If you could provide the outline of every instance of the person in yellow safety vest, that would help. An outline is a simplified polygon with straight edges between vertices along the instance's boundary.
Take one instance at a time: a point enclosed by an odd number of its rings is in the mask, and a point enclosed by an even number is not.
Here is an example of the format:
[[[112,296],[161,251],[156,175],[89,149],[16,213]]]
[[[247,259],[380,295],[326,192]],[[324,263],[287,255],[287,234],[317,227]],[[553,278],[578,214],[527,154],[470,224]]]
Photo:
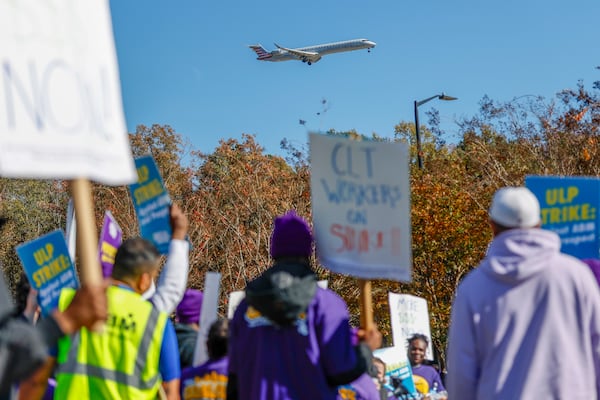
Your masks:
[[[100,330],[81,329],[78,334],[61,339],[58,345],[55,398],[60,400],[107,399],[156,399],[161,383],[168,400],[179,400],[180,361],[175,332],[167,314],[156,310],[151,303],[141,297],[155,279],[159,269],[159,255],[153,244],[143,238],[133,238],[125,241],[117,251],[112,276],[113,283],[107,290],[108,316],[105,326]],[[72,290],[63,290],[59,303],[60,310],[68,305],[73,294]]]

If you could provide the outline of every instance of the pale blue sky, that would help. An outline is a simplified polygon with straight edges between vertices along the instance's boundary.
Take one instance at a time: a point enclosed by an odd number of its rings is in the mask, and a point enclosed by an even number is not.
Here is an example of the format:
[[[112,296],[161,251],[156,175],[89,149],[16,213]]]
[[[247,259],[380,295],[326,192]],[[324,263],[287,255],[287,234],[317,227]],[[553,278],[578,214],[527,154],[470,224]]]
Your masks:
[[[504,0],[500,1],[460,0],[329,1],[325,0],[281,1],[218,1],[110,0],[128,130],[132,132],[138,124],[169,124],[202,152],[211,152],[222,138],[240,138],[242,133],[255,134],[258,142],[270,153],[279,153],[279,142],[286,137],[298,146],[307,143],[307,130],[355,129],[364,134],[375,132],[384,137],[393,137],[393,126],[402,120],[414,121],[413,102],[443,92],[460,98],[452,102],[433,101],[419,108],[422,123],[428,122],[425,112],[433,107],[439,110],[447,141],[456,140],[458,128],[454,122],[457,118],[476,114],[479,100],[486,94],[494,100],[507,100],[529,94],[550,97],[562,89],[574,87],[581,78],[589,89],[593,81],[600,80],[600,72],[594,68],[600,64],[600,0]],[[277,63],[259,62],[247,45],[259,43],[271,51],[275,42],[288,47],[297,47],[355,38],[368,38],[378,44],[371,52],[360,51],[327,56],[312,66],[293,61]],[[330,108],[319,117],[322,99],[327,99]],[[299,125],[299,118],[307,121],[306,126]]]

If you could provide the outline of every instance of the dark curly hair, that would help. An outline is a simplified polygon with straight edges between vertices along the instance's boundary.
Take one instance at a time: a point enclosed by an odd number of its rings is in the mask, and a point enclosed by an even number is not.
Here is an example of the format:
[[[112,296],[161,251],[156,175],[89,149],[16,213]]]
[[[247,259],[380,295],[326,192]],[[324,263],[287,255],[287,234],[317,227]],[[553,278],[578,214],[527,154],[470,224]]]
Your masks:
[[[418,333],[416,333],[407,339],[408,346],[409,344],[409,347],[411,343],[416,340],[422,340],[426,345],[427,348],[429,345],[429,339],[426,335]]]
[[[223,357],[227,354],[228,348],[229,324],[229,320],[225,319],[219,319],[210,326],[208,334],[207,343],[207,349],[209,354],[209,358],[213,359],[217,359]]]

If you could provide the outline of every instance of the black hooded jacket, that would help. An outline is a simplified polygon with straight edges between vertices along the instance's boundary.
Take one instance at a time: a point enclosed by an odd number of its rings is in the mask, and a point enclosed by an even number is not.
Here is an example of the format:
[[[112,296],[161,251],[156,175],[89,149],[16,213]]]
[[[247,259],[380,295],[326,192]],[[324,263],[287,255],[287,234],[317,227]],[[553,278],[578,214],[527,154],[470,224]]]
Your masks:
[[[246,290],[246,301],[263,315],[279,326],[289,325],[295,321],[299,314],[306,311],[317,290],[317,278],[306,261],[290,259],[277,262],[260,276],[247,284]]]

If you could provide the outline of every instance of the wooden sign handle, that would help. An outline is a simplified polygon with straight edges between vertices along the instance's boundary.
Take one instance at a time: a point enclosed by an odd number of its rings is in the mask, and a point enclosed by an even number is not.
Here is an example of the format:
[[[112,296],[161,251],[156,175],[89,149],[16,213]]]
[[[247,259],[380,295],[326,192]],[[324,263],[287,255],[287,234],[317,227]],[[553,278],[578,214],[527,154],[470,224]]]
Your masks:
[[[161,385],[159,388],[158,394],[157,396],[159,400],[167,400],[167,396],[165,390]]]
[[[90,181],[84,178],[78,178],[71,181],[71,188],[76,214],[77,244],[80,261],[80,276],[82,285],[100,285],[103,280],[100,264],[98,257],[98,246],[92,195],[92,190]]]
[[[368,330],[374,326],[372,301],[371,282],[370,280],[358,279],[359,286],[360,292],[360,320],[361,328]]]

